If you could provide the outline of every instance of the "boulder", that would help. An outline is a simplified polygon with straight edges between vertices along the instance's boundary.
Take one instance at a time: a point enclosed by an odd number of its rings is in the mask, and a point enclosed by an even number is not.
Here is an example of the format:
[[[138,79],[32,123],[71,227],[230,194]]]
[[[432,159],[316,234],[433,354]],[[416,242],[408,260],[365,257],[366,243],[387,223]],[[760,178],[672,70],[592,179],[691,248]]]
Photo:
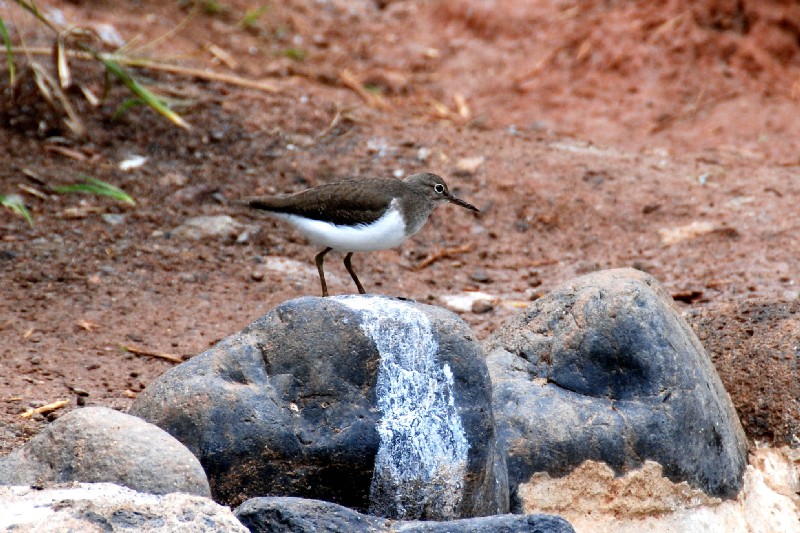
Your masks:
[[[574,529],[563,519],[557,516],[540,514],[522,515],[507,514],[449,521],[394,521],[363,514],[333,503],[290,497],[262,497],[248,500],[236,509],[235,516],[253,533],[324,533],[448,533],[456,531],[460,533],[574,533]]]
[[[706,352],[668,295],[651,276],[629,268],[592,273],[565,284],[531,305],[527,311],[511,319],[483,343],[494,387],[494,407],[499,436],[506,449],[511,491],[538,471],[563,476],[588,459],[607,463],[618,474],[640,467],[647,458],[662,465],[666,476],[674,482],[685,481],[713,496],[734,497],[740,490],[747,457],[746,439],[731,402]]]
[[[74,481],[93,483],[107,482],[125,486],[137,491],[158,494],[181,492],[210,497],[209,483],[198,460],[187,448],[163,430],[138,418],[105,407],[87,407],[71,411],[43,429],[40,433],[20,448],[0,459],[0,485],[44,485]]]
[[[0,530],[18,533],[109,532],[125,531],[146,533],[150,532],[183,531],[199,533],[247,533],[247,529],[236,519],[231,510],[208,499],[199,496],[177,493],[162,495],[147,494],[109,483],[76,483],[60,486],[54,486],[44,490],[20,486],[0,486]]]
[[[204,353],[162,375],[139,395],[129,411],[165,429],[193,451],[206,469],[215,499],[233,505],[255,496],[299,496],[335,502],[359,510],[394,518],[450,519],[508,512],[508,487],[503,456],[496,448],[490,381],[481,350],[467,325],[452,313],[439,308],[385,297],[362,295],[325,298],[309,297],[288,301]]]

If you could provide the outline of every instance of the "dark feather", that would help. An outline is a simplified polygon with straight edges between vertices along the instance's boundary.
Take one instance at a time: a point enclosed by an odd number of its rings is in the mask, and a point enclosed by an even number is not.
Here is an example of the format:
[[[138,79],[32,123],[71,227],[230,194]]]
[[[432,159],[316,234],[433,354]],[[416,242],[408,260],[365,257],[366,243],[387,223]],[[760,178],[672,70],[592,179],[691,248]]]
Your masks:
[[[251,207],[272,212],[290,214],[316,220],[322,220],[340,225],[368,224],[381,217],[388,207],[394,195],[402,194],[406,184],[398,180],[386,178],[366,178],[325,184],[318,187],[286,196],[250,198],[247,204]]]

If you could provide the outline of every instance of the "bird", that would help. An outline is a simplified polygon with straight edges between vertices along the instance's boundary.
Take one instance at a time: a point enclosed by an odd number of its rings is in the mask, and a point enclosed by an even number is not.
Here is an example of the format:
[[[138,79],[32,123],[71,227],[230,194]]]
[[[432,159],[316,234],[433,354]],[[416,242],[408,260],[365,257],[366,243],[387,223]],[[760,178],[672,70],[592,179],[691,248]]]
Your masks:
[[[329,296],[323,268],[325,255],[332,250],[345,253],[344,265],[361,295],[366,293],[352,266],[351,260],[353,253],[382,250],[396,247],[415,234],[422,228],[432,212],[441,204],[451,203],[475,212],[480,209],[451,194],[444,180],[436,174],[424,172],[412,174],[402,180],[391,178],[358,178],[328,183],[292,194],[279,196],[261,196],[244,198],[236,203],[266,212],[293,225],[311,243],[323,249],[315,257],[323,297]]]

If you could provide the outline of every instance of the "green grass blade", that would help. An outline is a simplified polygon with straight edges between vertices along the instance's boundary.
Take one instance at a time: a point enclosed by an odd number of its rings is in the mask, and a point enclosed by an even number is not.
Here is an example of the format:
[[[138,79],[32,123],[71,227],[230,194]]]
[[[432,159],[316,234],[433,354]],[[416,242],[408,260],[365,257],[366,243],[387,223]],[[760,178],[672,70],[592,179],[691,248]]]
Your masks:
[[[81,178],[84,182],[53,187],[54,191],[61,194],[74,193],[80,193],[104,196],[132,205],[136,204],[135,200],[129,195],[122,190],[115,186],[87,175],[81,174]]]
[[[167,106],[151,92],[140,84],[117,62],[96,52],[89,47],[82,47],[93,56],[97,60],[103,63],[107,71],[119,79],[130,91],[147,105],[176,125],[185,129],[190,130],[191,126]]]
[[[299,62],[305,59],[307,54],[306,51],[301,48],[297,47],[288,47],[283,51],[283,55],[291,59]]]
[[[262,6],[248,10],[242,19],[239,23],[240,27],[244,29],[248,29],[252,27],[257,23],[258,19],[268,12],[271,6],[267,5],[264,5]]]
[[[153,109],[169,120],[174,124],[185,129],[190,130],[191,126],[178,115],[168,107],[151,92],[134,80],[132,76],[119,65],[116,61],[97,55],[96,57],[103,63],[108,71],[109,71],[127,86],[130,91]]]
[[[8,69],[9,73],[10,85],[14,85],[15,79],[15,69],[14,58],[12,50],[12,44],[8,34],[7,29],[2,18],[0,18],[0,35],[2,36],[6,50]]]
[[[31,226],[33,225],[33,220],[31,215],[20,196],[16,195],[0,195],[0,204],[14,213],[26,219]]]
[[[111,118],[112,121],[116,121],[120,119],[132,108],[137,106],[146,105],[141,99],[137,98],[128,98],[118,106]]]

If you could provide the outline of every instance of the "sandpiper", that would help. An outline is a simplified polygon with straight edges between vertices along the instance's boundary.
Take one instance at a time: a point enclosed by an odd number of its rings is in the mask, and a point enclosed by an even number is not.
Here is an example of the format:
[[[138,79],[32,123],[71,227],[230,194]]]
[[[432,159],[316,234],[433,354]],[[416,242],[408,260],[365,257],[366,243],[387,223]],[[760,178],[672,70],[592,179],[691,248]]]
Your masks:
[[[312,243],[324,249],[315,256],[323,296],[329,296],[323,270],[324,255],[332,250],[345,252],[344,264],[361,294],[366,293],[351,265],[352,253],[389,249],[397,246],[418,232],[438,205],[449,202],[477,212],[476,207],[452,195],[443,179],[432,173],[417,173],[400,180],[388,178],[376,178],[354,179],[326,184],[286,196],[247,197],[240,202],[253,208],[264,210],[292,224]]]

